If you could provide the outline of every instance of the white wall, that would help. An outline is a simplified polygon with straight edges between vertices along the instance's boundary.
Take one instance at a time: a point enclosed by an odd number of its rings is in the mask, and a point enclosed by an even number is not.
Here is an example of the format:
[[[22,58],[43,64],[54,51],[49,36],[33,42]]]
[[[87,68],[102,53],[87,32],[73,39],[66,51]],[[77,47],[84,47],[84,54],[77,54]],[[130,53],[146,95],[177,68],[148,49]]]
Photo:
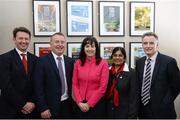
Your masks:
[[[156,21],[156,33],[158,34],[159,38],[159,51],[166,54],[176,58],[179,68],[180,66],[180,21],[180,1],[178,0],[152,0],[156,2],[156,11],[155,9],[156,18],[155,23]],[[33,27],[32,0],[0,0],[0,16],[1,14],[0,21],[0,54],[1,54],[8,51],[9,50],[14,47],[14,45],[12,39],[12,30],[16,27],[21,26],[25,26],[30,29],[33,34]],[[140,41],[142,40],[138,37],[129,37],[129,2],[130,0],[125,0],[125,36],[123,37],[99,37],[98,26],[98,1],[94,0],[93,4],[94,20],[94,35],[99,41],[100,42],[112,42],[110,41],[119,42],[126,42],[125,43],[126,50],[128,55],[129,53],[129,42],[136,41],[134,42]],[[62,32],[66,35],[66,0],[61,0],[61,28]],[[45,42],[49,41],[49,37],[32,37],[32,42],[29,49],[32,53],[33,51],[33,42]],[[178,118],[180,118],[180,96],[176,101],[176,107],[178,115]],[[82,41],[83,37],[67,37],[67,40],[75,42],[76,41]],[[133,1],[147,1],[145,0],[131,0]],[[114,0],[117,1],[119,0]]]

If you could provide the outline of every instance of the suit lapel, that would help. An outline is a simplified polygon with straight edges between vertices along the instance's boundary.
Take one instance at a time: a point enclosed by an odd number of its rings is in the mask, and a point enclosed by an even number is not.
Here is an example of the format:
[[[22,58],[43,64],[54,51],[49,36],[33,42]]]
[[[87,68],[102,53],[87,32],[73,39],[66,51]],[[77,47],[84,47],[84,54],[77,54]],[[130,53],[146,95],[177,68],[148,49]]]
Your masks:
[[[160,63],[161,59],[160,61],[161,57],[160,53],[158,53],[156,60],[156,61],[153,72],[151,84],[153,85],[155,78],[157,75],[159,67],[161,62]]]
[[[27,51],[27,56],[28,68],[28,78],[31,74],[33,63],[32,59],[29,53]]]
[[[51,52],[48,56],[49,62],[51,66],[52,64],[52,67],[56,74],[59,76],[59,74],[57,66],[53,56]]]
[[[139,67],[140,71],[140,83],[141,81],[140,85],[142,85],[143,78],[144,70],[145,63],[146,57],[144,57],[143,56],[142,61],[140,65],[140,69]]]
[[[14,65],[17,65],[18,69],[25,75],[26,75],[24,67],[20,57],[17,51],[14,49],[13,53],[13,57],[16,64]]]
[[[66,70],[69,70],[69,61],[67,57],[65,55],[64,57],[65,69],[66,80],[68,84],[70,82],[68,78],[69,78],[68,73],[67,75],[68,71]]]

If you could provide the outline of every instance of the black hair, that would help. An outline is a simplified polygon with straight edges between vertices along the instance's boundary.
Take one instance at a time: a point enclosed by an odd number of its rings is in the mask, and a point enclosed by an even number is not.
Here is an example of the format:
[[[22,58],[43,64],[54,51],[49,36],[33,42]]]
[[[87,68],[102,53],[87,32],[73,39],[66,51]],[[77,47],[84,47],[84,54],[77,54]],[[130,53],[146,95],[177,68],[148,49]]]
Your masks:
[[[80,49],[79,59],[80,59],[82,63],[81,62],[81,66],[84,66],[86,58],[86,55],[84,50],[85,46],[85,45],[90,44],[91,46],[94,42],[96,49],[95,56],[96,60],[96,64],[97,66],[100,62],[102,58],[100,56],[100,51],[98,43],[95,37],[89,36],[91,37],[88,37],[84,38],[84,39],[81,45],[81,51]]]

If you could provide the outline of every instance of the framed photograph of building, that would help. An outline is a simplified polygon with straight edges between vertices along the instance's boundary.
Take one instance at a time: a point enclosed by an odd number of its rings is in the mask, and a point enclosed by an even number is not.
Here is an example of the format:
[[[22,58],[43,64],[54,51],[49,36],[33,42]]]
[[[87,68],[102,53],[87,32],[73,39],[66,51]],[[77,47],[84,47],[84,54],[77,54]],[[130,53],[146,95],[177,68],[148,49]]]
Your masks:
[[[45,55],[46,55],[51,52],[50,46],[49,42],[34,42],[34,53],[36,56],[41,57]]]
[[[61,21],[60,16],[60,1],[58,0],[33,0],[33,28],[34,36],[50,36],[56,32],[60,32],[60,25]]]
[[[67,3],[67,36],[92,36],[93,34],[93,1],[88,1],[76,0],[68,0]]]
[[[155,32],[155,2],[130,2],[130,36],[142,36],[144,33],[149,32]]]
[[[81,47],[81,42],[67,42],[67,56],[71,57],[75,59],[79,58],[79,55]]]
[[[125,30],[124,31],[125,26],[124,28],[125,19],[124,14],[125,16],[124,6],[124,2],[122,1],[99,1],[99,36],[109,36],[113,37],[114,36],[124,36],[124,32]]]
[[[136,61],[140,58],[144,56],[145,56],[144,49],[143,51],[142,43],[140,42],[130,42],[129,47],[130,58],[129,59],[129,64],[131,68],[135,68]]]

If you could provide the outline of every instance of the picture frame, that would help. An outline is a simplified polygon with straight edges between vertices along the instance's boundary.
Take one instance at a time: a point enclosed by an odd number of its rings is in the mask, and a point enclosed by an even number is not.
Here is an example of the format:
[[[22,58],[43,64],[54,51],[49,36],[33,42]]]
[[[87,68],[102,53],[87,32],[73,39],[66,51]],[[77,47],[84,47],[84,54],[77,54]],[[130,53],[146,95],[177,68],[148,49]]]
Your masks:
[[[100,51],[100,55],[102,58],[107,60],[110,66],[111,64],[112,66],[112,59],[111,61],[110,57],[112,53],[112,50],[116,47],[121,47],[125,48],[125,43],[123,42],[99,42]]]
[[[67,36],[71,37],[72,36],[76,37],[83,36],[92,36],[93,34],[93,1],[89,1],[75,0],[77,1],[72,0],[68,0],[66,3],[67,9]]]
[[[56,32],[60,32],[61,25],[61,21],[60,16],[61,18],[60,11],[60,1],[58,0],[33,0],[33,30],[34,36],[50,36]]]
[[[119,36],[124,36],[125,30],[125,12],[124,1],[101,1],[97,2],[99,3],[99,36],[107,36],[111,37],[116,36],[114,37]]]
[[[155,2],[138,2],[132,1],[134,2],[130,2],[130,33],[129,33],[131,37],[136,36],[134,37],[138,36],[142,36],[144,33],[149,32],[155,32]]]
[[[79,58],[79,54],[81,49],[81,42],[67,42],[67,56],[73,58],[74,59],[78,59]]]
[[[39,57],[45,56],[46,55],[51,52],[50,45],[50,43],[48,42],[34,42],[34,54]]]
[[[145,54],[145,53],[142,46],[142,42],[130,42],[129,45],[129,55],[130,53],[129,60],[129,64],[131,68],[135,68],[136,64],[136,61],[140,58],[146,55]]]

